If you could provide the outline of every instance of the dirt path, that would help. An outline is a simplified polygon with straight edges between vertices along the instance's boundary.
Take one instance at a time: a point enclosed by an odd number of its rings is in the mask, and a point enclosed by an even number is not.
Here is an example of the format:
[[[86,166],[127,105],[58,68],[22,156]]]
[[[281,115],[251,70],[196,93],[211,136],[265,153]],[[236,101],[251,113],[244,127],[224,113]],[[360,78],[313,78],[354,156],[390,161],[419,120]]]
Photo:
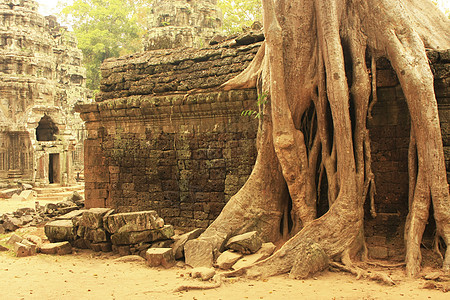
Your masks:
[[[0,252],[0,299],[224,299],[228,300],[237,299],[448,299],[448,294],[441,291],[423,289],[424,280],[412,280],[404,278],[400,269],[391,275],[398,281],[398,285],[390,287],[362,279],[358,280],[353,276],[342,273],[326,272],[315,279],[303,280],[293,280],[283,276],[272,277],[267,280],[258,280],[236,279],[223,283],[221,287],[210,290],[194,290],[176,293],[172,292],[177,286],[196,282],[186,276],[187,269],[178,268],[166,269],[150,268],[143,263],[121,262],[115,261],[117,256],[107,253],[95,253],[86,249],[71,255],[63,256],[38,255],[24,258],[15,258],[11,252]]]

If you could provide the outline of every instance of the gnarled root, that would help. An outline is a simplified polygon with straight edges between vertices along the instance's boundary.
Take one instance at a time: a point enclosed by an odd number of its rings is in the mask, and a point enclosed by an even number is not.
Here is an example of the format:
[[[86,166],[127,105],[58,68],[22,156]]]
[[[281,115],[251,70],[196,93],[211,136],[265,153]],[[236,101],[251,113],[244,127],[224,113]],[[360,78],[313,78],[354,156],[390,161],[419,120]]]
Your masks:
[[[358,279],[362,277],[371,279],[372,280],[379,281],[389,285],[395,285],[395,282],[387,275],[383,273],[377,272],[370,272],[355,266],[351,266],[340,264],[336,262],[331,262],[330,264],[331,266],[340,270],[348,272],[357,276]]]
[[[174,293],[183,291],[196,290],[204,290],[217,288],[221,286],[222,284],[222,276],[216,276],[213,278],[213,282],[206,283],[202,284],[191,284],[181,285],[174,289],[173,291]]]

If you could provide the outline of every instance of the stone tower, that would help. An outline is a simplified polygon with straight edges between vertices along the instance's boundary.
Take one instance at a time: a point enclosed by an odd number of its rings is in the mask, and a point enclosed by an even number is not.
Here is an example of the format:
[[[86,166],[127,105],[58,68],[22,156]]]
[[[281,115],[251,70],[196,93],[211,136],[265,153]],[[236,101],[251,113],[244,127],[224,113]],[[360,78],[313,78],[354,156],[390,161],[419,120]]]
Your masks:
[[[37,12],[38,4],[33,0],[0,0],[0,183],[10,183],[21,181],[46,184],[70,182],[74,176],[73,171],[75,166],[82,164],[82,146],[79,142],[83,137],[83,124],[80,118],[71,111],[75,102],[86,100],[87,89],[85,87],[85,68],[81,66],[82,52],[77,48],[75,38],[64,28],[59,25],[53,16],[44,17]]]
[[[153,6],[151,18],[151,27],[144,42],[144,46],[145,50],[167,49],[179,47],[194,47],[199,48],[207,45],[209,40],[215,35],[220,32],[222,23],[222,14],[220,10],[217,6],[217,0],[155,0]]]

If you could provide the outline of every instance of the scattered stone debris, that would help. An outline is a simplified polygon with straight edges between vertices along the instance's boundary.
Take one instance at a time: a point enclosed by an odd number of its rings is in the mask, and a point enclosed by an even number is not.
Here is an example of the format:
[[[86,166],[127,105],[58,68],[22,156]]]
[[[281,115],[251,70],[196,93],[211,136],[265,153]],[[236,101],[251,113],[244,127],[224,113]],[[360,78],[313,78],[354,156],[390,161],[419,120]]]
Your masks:
[[[55,204],[53,203],[48,203],[44,206],[39,205],[39,202],[36,202],[35,208],[20,208],[13,212],[0,215],[0,234],[14,231],[22,227],[37,226],[44,223],[73,211],[78,211],[84,207],[84,200],[76,191],[70,196],[66,197],[64,201]],[[15,193],[15,195],[21,199],[27,200],[34,191],[26,189],[21,192],[20,196]],[[5,194],[5,189],[1,192]]]

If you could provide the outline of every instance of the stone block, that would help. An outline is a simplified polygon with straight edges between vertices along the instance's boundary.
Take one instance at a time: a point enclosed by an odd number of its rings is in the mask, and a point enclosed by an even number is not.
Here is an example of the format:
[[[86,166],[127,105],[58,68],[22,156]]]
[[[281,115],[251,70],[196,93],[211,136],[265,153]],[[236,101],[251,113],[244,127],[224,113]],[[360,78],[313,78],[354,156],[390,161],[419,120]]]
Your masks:
[[[235,270],[249,266],[255,263],[267,258],[272,255],[276,248],[274,244],[272,243],[264,243],[259,251],[258,251],[254,254],[249,255],[245,256],[234,264],[231,268]]]
[[[14,245],[14,250],[16,254],[17,257],[23,257],[30,256],[31,254],[31,249],[29,246],[22,243],[16,242]]]
[[[111,236],[111,242],[115,245],[126,245],[150,242],[154,242],[154,241],[170,239],[174,234],[174,230],[172,225],[164,225],[164,227],[160,229],[148,230],[144,231],[132,232],[120,232],[116,233]]]
[[[10,198],[15,194],[16,194],[20,193],[21,189],[17,188],[10,188],[12,189],[8,189],[0,191],[0,198],[6,198],[6,199]]]
[[[238,260],[242,258],[243,254],[237,252],[233,252],[228,250],[224,252],[217,258],[216,265],[217,267],[224,270],[229,270]]]
[[[122,213],[110,215],[105,219],[105,227],[109,232],[113,234],[119,232],[125,232],[142,231],[156,229],[164,227],[164,222],[158,215],[156,211],[150,210],[152,211],[145,211],[126,213]]]
[[[86,239],[92,242],[93,243],[107,242],[109,240],[107,234],[105,230],[101,228],[93,229],[87,228],[84,234],[84,239]]]
[[[107,242],[102,242],[98,243],[90,243],[90,244],[89,248],[94,251],[97,252],[111,252],[112,250],[111,243]]]
[[[172,250],[172,248],[151,248],[146,251],[146,256],[147,264],[151,267],[155,267],[162,266],[166,268],[169,268],[175,265],[175,259]]]
[[[62,255],[71,254],[72,252],[72,247],[70,243],[66,241],[67,242],[63,242],[51,243],[42,245],[41,249],[41,253],[46,254],[51,254]]]
[[[194,268],[199,267],[204,267],[211,268],[213,264],[213,250],[212,245],[208,242],[204,240],[199,239],[195,239],[187,242],[184,247],[185,255],[185,262],[189,265]]]
[[[191,273],[192,278],[199,278],[204,281],[211,280],[209,279],[213,278],[216,273],[214,269],[214,268],[199,267],[197,268],[193,268],[190,273]]]
[[[20,219],[10,215],[5,215],[7,214],[3,215],[3,228],[7,231],[13,231],[17,230],[21,225],[22,227],[22,222]]]
[[[176,259],[180,259],[184,257],[184,247],[186,243],[190,240],[198,238],[200,234],[204,232],[204,229],[202,229],[198,228],[184,234],[175,238],[175,242],[172,247],[175,258]]]
[[[44,228],[45,233],[50,242],[55,243],[53,242],[74,241],[76,236],[76,229],[71,220],[57,220],[46,224]]]
[[[16,243],[21,243],[23,239],[24,238],[20,236],[14,233],[15,234],[12,234],[6,243],[10,245],[14,245]]]
[[[63,215],[56,217],[55,220],[71,220],[78,217],[82,216],[84,210],[73,210]]]
[[[0,246],[0,252],[3,251],[9,251],[9,249],[8,248],[1,245]]]
[[[25,235],[24,238],[29,241],[36,245],[38,249],[39,248],[40,248],[42,244],[42,238],[38,237],[40,236],[32,235]]]
[[[32,255],[36,254],[37,250],[37,245],[32,242],[28,241],[30,240],[25,239],[20,243],[28,247],[29,249],[30,255]]]
[[[260,249],[262,245],[262,241],[259,237],[257,231],[247,232],[247,233],[230,238],[225,247],[225,248],[234,250],[243,254],[247,254],[256,253]]]
[[[92,208],[84,212],[80,221],[80,225],[92,229],[103,228],[103,218],[106,214],[111,212],[113,210],[109,208]]]

